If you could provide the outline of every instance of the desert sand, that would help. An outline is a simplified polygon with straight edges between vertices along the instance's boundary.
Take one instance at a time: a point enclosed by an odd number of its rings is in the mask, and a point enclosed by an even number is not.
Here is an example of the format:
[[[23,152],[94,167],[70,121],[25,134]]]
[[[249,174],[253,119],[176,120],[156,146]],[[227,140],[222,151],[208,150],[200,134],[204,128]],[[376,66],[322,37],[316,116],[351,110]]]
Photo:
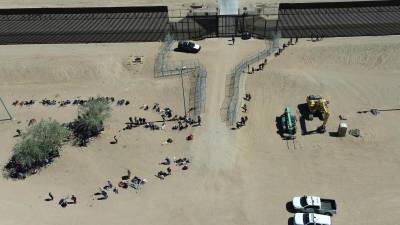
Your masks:
[[[17,225],[132,224],[228,224],[286,224],[293,214],[287,211],[286,204],[294,195],[313,194],[336,199],[339,213],[332,218],[334,224],[395,224],[400,216],[400,178],[399,127],[397,121],[399,111],[383,112],[377,116],[356,112],[373,108],[400,108],[400,39],[396,36],[384,37],[332,38],[317,42],[301,39],[298,44],[289,47],[278,57],[270,57],[264,70],[251,75],[245,75],[243,86],[252,97],[247,114],[250,122],[239,130],[231,130],[221,118],[221,108],[225,95],[225,79],[232,67],[246,56],[266,47],[267,43],[261,40],[237,41],[233,47],[226,39],[209,39],[199,42],[203,49],[198,55],[172,53],[171,60],[195,58],[203,63],[207,70],[207,101],[202,126],[174,132],[170,123],[165,131],[152,131],[142,128],[119,132],[130,116],[143,116],[149,119],[160,119],[158,114],[140,109],[140,105],[158,103],[172,108],[174,112],[183,115],[182,91],[179,77],[155,79],[153,73],[154,58],[161,43],[41,45],[0,46],[0,94],[14,117],[13,121],[0,122],[0,165],[4,166],[11,155],[11,149],[18,139],[13,137],[16,129],[26,129],[28,119],[52,118],[62,122],[72,121],[77,115],[77,107],[45,107],[37,104],[31,107],[14,107],[10,104],[15,100],[54,98],[58,100],[101,95],[129,99],[132,104],[120,107],[113,106],[112,116],[106,123],[105,131],[83,149],[66,144],[59,158],[48,167],[22,181],[0,178],[0,225]],[[297,105],[304,102],[308,94],[320,94],[330,100],[331,117],[325,134],[297,135],[296,148],[290,143],[289,148],[276,132],[275,117],[281,114],[285,106],[291,106],[299,116]],[[147,179],[148,183],[137,193],[133,189],[120,191],[118,195],[111,194],[106,201],[93,200],[93,194],[110,179],[115,185],[129,168],[133,174]],[[172,166],[172,175],[162,181],[154,176],[163,167],[158,164],[167,156],[188,157],[193,161],[186,172]],[[350,136],[343,138],[330,137],[329,133],[337,130],[340,115],[344,115],[350,128],[360,128],[362,137],[357,138]],[[79,204],[62,208],[55,202],[44,202],[48,192],[52,192],[57,200],[65,195],[76,194]],[[127,64],[131,55],[144,55],[144,63],[136,66]],[[307,122],[307,129],[317,128],[321,121]],[[175,142],[165,146],[160,145],[170,136]],[[109,144],[115,134],[119,139],[117,146]],[[194,133],[194,141],[188,142],[184,137]],[[189,80],[185,77],[185,88],[189,87]]]

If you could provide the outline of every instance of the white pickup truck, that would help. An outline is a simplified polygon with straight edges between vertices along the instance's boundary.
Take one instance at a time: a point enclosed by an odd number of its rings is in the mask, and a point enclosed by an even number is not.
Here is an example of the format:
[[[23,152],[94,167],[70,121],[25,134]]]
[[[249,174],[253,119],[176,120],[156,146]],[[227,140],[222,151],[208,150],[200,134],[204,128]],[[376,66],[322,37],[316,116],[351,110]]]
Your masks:
[[[331,216],[336,213],[336,208],[337,208],[335,200],[329,199],[323,199],[319,197],[315,196],[303,196],[301,197],[294,197],[292,201],[293,206],[295,210],[295,211],[299,212],[310,213],[316,213],[323,214]]]
[[[312,213],[296,213],[294,217],[294,225],[331,225],[331,218],[330,216]]]

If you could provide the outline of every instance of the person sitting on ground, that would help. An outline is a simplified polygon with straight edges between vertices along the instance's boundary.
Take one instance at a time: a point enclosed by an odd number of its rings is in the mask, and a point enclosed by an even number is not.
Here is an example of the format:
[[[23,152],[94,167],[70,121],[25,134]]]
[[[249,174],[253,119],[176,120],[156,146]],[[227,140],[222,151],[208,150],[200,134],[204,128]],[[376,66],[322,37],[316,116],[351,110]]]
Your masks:
[[[65,198],[61,198],[58,204],[62,207],[65,208],[67,205],[67,201],[68,197],[63,197]]]
[[[247,111],[247,105],[245,103],[242,108],[244,113],[248,112]]]
[[[161,144],[164,145],[173,143],[173,140],[170,138],[169,138],[163,143]]]
[[[159,171],[157,175],[155,176],[162,180],[167,176],[169,175],[167,173],[163,171]]]
[[[118,185],[120,187],[126,189],[128,187],[128,183],[123,181],[120,181]]]
[[[114,193],[117,194],[119,193],[117,188],[115,187],[113,190]]]
[[[156,109],[159,105],[159,103],[154,103],[153,108],[152,106],[152,110],[156,110]]]
[[[128,168],[127,173],[127,175],[122,176],[121,179],[124,180],[129,180],[131,176],[131,172]]]
[[[164,162],[162,162],[159,164],[166,165],[170,165],[170,159],[167,157],[166,157]]]
[[[16,130],[17,134],[15,137],[18,137],[22,135],[22,131],[19,129]]]
[[[103,188],[105,190],[111,189],[113,186],[111,182],[111,181],[108,180],[107,183]]]
[[[241,117],[241,124],[244,126],[246,122],[244,117]]]
[[[166,124],[164,121],[161,127],[161,130],[165,130]]]
[[[101,197],[96,200],[106,200],[108,197],[108,195],[106,191],[102,190],[101,189],[101,193],[102,197]]]

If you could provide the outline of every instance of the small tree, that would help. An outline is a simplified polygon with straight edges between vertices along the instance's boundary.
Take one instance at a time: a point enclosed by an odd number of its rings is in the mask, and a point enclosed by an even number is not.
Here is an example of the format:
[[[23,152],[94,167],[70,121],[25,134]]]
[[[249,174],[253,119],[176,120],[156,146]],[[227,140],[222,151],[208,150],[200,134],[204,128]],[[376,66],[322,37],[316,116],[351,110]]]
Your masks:
[[[103,124],[106,119],[110,117],[111,108],[107,100],[103,98],[97,97],[98,98],[93,98],[89,100],[78,108],[78,118],[70,125],[74,133],[76,138],[76,142],[81,146],[85,146],[89,139],[90,138],[98,135],[105,129]]]
[[[47,121],[43,120],[29,128],[26,132],[22,134],[22,138],[13,148],[13,154],[10,161],[5,167],[11,177],[18,177],[18,174],[25,174],[45,165],[51,162],[53,158],[59,156],[59,151],[61,148],[64,141],[68,135],[68,130],[56,121],[52,120]]]

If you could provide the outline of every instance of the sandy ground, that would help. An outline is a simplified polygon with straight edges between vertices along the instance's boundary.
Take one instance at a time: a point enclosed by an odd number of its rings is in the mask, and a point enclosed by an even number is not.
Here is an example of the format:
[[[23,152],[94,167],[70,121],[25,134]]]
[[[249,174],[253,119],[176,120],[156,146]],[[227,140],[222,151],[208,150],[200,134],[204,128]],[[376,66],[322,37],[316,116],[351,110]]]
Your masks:
[[[25,129],[29,118],[53,118],[62,122],[71,121],[76,115],[76,107],[54,108],[36,105],[30,108],[10,106],[14,99],[68,98],[102,95],[130,99],[131,105],[122,107],[114,107],[104,133],[84,149],[65,145],[60,158],[47,168],[23,181],[16,181],[0,178],[0,225],[30,224],[34,225],[123,224],[287,224],[292,214],[286,210],[286,204],[293,196],[307,194],[336,198],[338,205],[338,214],[333,217],[333,224],[395,224],[400,215],[399,191],[400,179],[399,128],[396,123],[398,112],[386,112],[376,116],[355,112],[372,108],[399,108],[400,39],[394,36],[388,37],[337,38],[314,43],[302,38],[297,45],[288,47],[278,58],[271,58],[265,70],[246,77],[245,89],[254,97],[248,105],[248,125],[239,130],[230,130],[222,120],[220,111],[225,95],[225,78],[230,69],[245,56],[263,48],[266,43],[258,40],[238,41],[233,47],[224,39],[209,39],[199,42],[203,47],[199,55],[172,54],[171,60],[198,58],[208,70],[206,111],[203,116],[203,126],[181,131],[172,131],[170,123],[165,131],[152,131],[142,128],[118,132],[129,116],[144,116],[149,119],[159,119],[158,114],[138,109],[141,105],[157,102],[170,107],[178,114],[183,114],[181,86],[179,77],[154,79],[152,71],[158,43],[0,46],[0,94],[16,120],[0,123],[0,166],[5,164],[17,139],[12,137],[17,128]],[[287,144],[276,134],[275,117],[281,114],[285,106],[296,108],[310,94],[321,94],[330,100],[331,118],[325,135],[297,135],[295,150],[292,143]],[[129,167],[135,174],[149,181],[138,194],[132,190],[121,190],[119,195],[112,194],[106,201],[94,201],[92,194],[109,179],[115,184]],[[162,182],[153,175],[165,167],[158,165],[166,156],[190,157],[192,162],[187,172],[172,166],[172,175]],[[345,115],[350,128],[360,128],[362,137],[331,138],[329,132],[337,130],[339,114]],[[63,209],[54,202],[44,202],[50,190],[57,200],[67,194],[76,194],[79,203]],[[144,64],[136,66],[127,65],[129,55],[144,55]],[[320,125],[319,121],[307,122],[307,128],[311,130]],[[172,145],[160,146],[168,136],[175,140]],[[108,144],[116,133],[119,139],[117,146]],[[195,136],[195,141],[187,142],[184,138],[192,132]]]

